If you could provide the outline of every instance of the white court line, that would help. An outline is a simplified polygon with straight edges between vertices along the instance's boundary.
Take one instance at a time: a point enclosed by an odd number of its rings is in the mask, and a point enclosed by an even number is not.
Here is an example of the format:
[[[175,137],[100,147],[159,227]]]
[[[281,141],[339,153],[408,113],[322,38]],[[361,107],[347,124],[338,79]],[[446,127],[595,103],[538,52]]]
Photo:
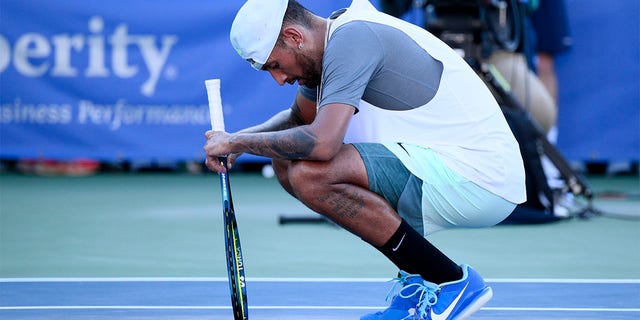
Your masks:
[[[112,278],[96,277],[73,278],[55,277],[47,278],[0,278],[0,283],[27,283],[50,282],[199,282],[203,281],[228,282],[228,278],[218,277],[116,277]],[[0,306],[0,311],[41,310],[230,310],[231,306],[48,306]],[[555,312],[618,313],[640,313],[640,308],[563,308],[509,307],[486,307],[481,310],[504,312],[512,311],[525,312]],[[590,283],[615,284],[635,284],[640,283],[640,279],[524,279],[511,278],[507,279],[486,279],[487,282],[502,283]],[[252,278],[248,278],[246,282],[389,282],[388,278]],[[386,308],[386,306],[251,306],[249,310],[378,310]]]
[[[23,282],[27,283],[34,282],[226,282],[229,280],[224,277],[76,277],[45,277],[41,278],[33,277],[27,277],[23,278],[0,278],[0,283],[7,282]],[[640,283],[640,279],[562,279],[544,278],[540,279],[524,278],[488,278],[484,280],[489,283],[584,283],[621,284],[629,284]],[[275,278],[261,277],[252,278],[248,277],[246,282],[390,282],[391,278],[309,278],[305,277],[285,278],[273,277]]]
[[[230,310],[231,306],[2,306],[0,311],[5,310]],[[640,312],[640,308],[541,308],[519,307],[486,307],[481,310],[492,311],[529,311],[533,312],[537,311],[568,312]],[[386,308],[386,306],[250,306],[249,310],[281,310],[285,309],[294,310],[378,310]]]

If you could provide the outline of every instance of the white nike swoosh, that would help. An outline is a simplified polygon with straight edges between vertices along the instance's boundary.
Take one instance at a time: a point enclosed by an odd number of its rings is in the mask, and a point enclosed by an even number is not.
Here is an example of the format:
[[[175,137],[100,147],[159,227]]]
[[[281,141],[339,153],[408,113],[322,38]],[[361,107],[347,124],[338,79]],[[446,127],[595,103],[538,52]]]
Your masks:
[[[458,295],[449,306],[445,309],[443,313],[439,314],[434,313],[433,308],[430,312],[430,315],[432,320],[444,320],[448,319],[451,313],[466,290],[467,287],[469,283],[468,282]]]
[[[392,248],[393,253],[394,252],[397,251],[400,246],[402,243],[406,235],[406,233],[404,233],[401,239],[398,244],[395,248]]]

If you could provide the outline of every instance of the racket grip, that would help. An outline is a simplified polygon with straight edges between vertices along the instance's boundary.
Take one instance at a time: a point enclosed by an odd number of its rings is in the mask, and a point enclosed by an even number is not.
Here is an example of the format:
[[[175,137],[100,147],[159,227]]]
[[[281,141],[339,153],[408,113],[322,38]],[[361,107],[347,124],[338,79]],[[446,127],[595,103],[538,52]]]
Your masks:
[[[217,131],[225,131],[225,129],[220,90],[220,79],[210,79],[205,81],[205,85],[207,93],[212,130]]]

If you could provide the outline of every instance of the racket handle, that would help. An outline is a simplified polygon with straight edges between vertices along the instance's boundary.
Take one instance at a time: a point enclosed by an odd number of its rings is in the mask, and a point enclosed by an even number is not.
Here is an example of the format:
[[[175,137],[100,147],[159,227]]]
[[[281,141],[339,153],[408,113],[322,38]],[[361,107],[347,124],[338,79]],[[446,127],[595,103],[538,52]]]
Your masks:
[[[207,92],[212,130],[217,131],[225,131],[225,129],[220,90],[220,79],[210,79],[205,81],[205,85]]]

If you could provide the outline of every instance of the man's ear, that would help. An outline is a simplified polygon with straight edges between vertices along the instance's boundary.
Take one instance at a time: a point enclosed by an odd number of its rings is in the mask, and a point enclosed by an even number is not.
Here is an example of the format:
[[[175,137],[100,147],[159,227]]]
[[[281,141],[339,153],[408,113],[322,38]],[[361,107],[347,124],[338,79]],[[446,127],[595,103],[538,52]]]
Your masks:
[[[282,31],[281,35],[283,40],[286,44],[290,46],[297,47],[302,43],[304,43],[305,40],[303,34],[299,29],[298,27],[294,26],[286,26]]]

